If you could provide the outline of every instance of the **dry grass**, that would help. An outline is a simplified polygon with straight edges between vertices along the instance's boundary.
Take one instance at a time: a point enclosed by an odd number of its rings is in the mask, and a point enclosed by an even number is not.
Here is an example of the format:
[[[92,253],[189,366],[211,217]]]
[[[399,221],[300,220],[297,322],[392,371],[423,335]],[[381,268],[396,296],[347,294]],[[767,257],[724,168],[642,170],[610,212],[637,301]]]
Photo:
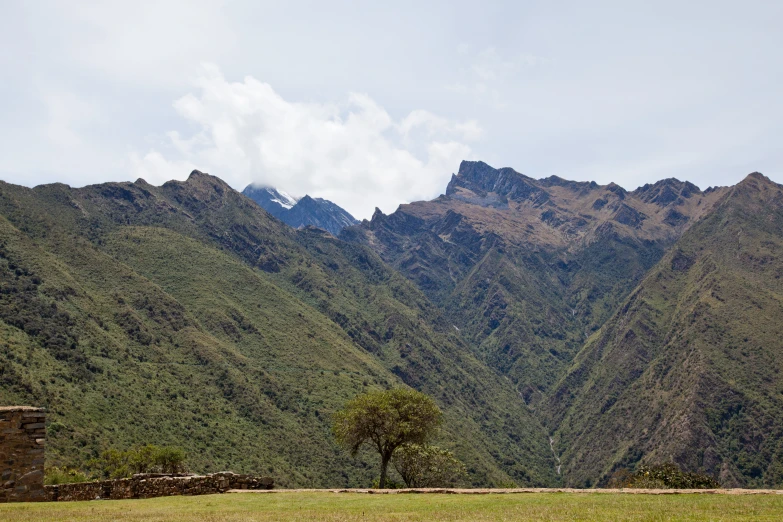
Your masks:
[[[215,495],[196,497],[174,497],[139,500],[0,505],[0,520],[29,521],[82,521],[105,520],[128,521],[287,521],[291,520],[362,521],[384,520],[403,521],[435,520],[440,521],[531,520],[566,521],[589,520],[620,520],[643,521],[678,520],[722,520],[775,521],[783,519],[783,495],[628,495],[589,493],[523,493],[472,495],[426,494],[378,495],[323,492],[283,492],[268,495],[248,494]]]

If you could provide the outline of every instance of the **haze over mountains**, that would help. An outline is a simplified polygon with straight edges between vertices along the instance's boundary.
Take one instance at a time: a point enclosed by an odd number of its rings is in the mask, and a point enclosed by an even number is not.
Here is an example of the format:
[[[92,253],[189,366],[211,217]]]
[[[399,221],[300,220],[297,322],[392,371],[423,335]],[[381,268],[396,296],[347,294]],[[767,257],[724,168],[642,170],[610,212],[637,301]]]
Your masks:
[[[51,421],[48,459],[76,466],[111,443],[163,442],[187,447],[197,472],[224,468],[271,473],[283,485],[322,486],[368,485],[373,472],[370,459],[351,460],[335,446],[329,432],[330,414],[348,398],[368,388],[406,384],[433,396],[447,415],[441,442],[466,463],[474,485],[601,485],[618,468],[672,460],[691,470],[718,475],[725,485],[774,486],[783,484],[783,382],[780,377],[783,253],[783,188],[756,172],[734,187],[701,188],[670,178],[633,190],[551,177],[539,180],[480,162],[463,162],[440,198],[400,206],[396,212],[359,223],[316,198],[295,199],[273,189],[247,187],[243,196],[215,177],[194,171],[188,180],[155,187],[144,182],[103,184],[77,189],[58,184],[27,188],[0,183],[0,268],[3,272],[0,300],[0,401],[46,405]]]

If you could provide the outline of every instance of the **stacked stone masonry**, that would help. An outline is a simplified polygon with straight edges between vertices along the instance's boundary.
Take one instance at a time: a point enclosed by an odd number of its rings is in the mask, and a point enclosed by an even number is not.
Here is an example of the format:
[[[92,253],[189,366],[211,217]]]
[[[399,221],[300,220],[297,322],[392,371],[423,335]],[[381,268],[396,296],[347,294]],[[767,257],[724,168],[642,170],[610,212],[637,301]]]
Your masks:
[[[43,486],[44,471],[45,416],[44,409],[26,406],[0,406],[0,502],[39,501],[47,501],[47,494]]]
[[[95,482],[45,486],[49,501],[75,501],[105,499],[126,499],[184,495],[198,495],[222,493],[232,489],[272,489],[273,482],[272,478],[224,472],[201,476],[160,476],[138,475],[129,479],[107,480]]]

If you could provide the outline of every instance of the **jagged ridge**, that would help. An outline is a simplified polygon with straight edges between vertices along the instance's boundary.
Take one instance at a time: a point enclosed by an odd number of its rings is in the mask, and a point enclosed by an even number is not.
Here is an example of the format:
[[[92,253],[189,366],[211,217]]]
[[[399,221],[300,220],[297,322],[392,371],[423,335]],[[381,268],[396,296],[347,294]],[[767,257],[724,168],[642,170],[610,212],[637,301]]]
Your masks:
[[[357,224],[357,220],[345,210],[332,202],[321,198],[312,198],[307,195],[299,199],[271,187],[262,187],[250,184],[241,192],[254,201],[271,214],[285,223],[295,228],[301,228],[307,226],[314,226],[327,231],[336,236],[346,227]]]

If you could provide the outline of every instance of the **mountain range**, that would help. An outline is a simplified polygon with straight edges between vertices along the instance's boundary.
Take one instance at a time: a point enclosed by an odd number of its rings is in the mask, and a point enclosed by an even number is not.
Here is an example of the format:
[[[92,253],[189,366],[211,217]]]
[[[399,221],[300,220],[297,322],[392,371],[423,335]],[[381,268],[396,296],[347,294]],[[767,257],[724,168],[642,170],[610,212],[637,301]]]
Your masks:
[[[307,195],[301,198],[294,197],[283,191],[270,187],[259,186],[250,184],[241,192],[254,201],[272,215],[287,224],[295,228],[313,226],[327,231],[336,236],[347,226],[358,224],[358,222],[353,216],[333,202],[320,198],[313,198]]]
[[[672,460],[687,469],[716,475],[726,486],[778,486],[783,484],[783,390],[780,331],[783,308],[783,187],[755,172],[733,187],[700,188],[671,178],[630,191],[614,184],[531,178],[509,168],[495,169],[482,162],[463,162],[441,197],[404,205],[388,216],[377,210],[370,221],[343,219],[323,200],[291,197],[272,188],[247,187],[242,195],[215,177],[194,170],[188,180],[155,187],[142,180],[74,188],[59,184],[27,188],[0,182],[0,401],[48,407],[47,462],[78,466],[107,448],[154,441],[186,447],[192,469],[268,472],[283,486],[367,486],[375,471],[371,453],[352,459],[335,445],[329,432],[332,412],[363,390],[406,385],[430,394],[446,413],[439,442],[466,463],[471,485],[602,486],[617,469]],[[300,214],[299,222],[289,216],[306,200]]]

